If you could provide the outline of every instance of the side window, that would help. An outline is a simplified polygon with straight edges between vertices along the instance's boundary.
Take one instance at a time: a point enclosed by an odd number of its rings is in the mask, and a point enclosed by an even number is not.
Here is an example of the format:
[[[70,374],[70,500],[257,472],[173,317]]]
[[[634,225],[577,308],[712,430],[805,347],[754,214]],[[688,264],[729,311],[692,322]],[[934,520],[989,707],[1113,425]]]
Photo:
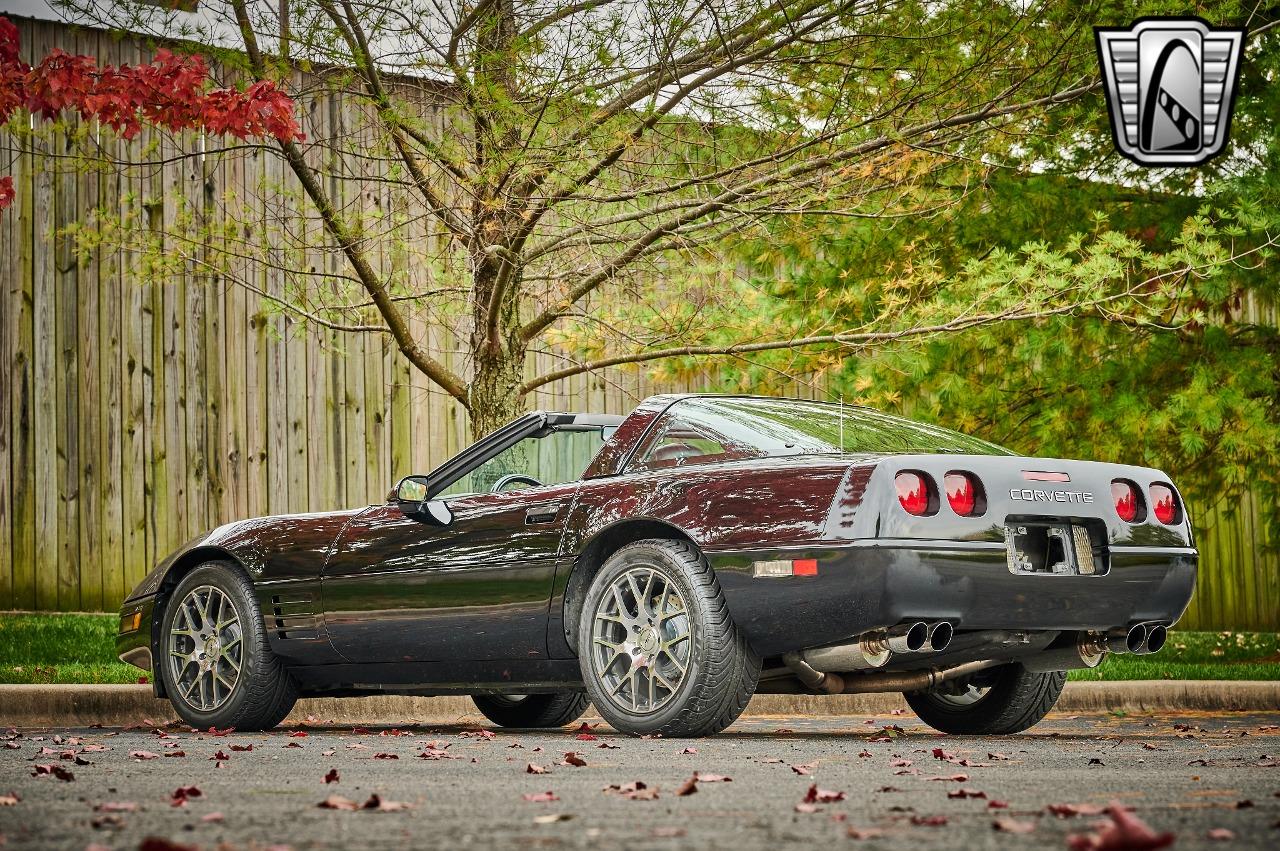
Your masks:
[[[491,492],[507,476],[516,475],[526,477],[542,485],[561,484],[578,480],[603,443],[602,428],[595,427],[588,429],[556,429],[542,436],[526,438],[472,469],[442,490],[437,496],[445,499],[458,496]],[[500,489],[504,492],[535,486],[523,479],[505,485]]]
[[[758,452],[707,425],[677,415],[667,414],[654,436],[642,450],[634,468],[645,470],[743,459],[759,456]]]

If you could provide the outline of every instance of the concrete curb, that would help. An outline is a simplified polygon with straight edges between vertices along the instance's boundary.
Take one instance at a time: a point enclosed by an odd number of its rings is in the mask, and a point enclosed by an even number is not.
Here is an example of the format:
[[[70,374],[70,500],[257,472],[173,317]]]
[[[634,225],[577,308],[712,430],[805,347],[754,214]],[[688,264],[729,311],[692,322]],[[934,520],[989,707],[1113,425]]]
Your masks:
[[[1122,711],[1135,714],[1181,712],[1280,711],[1280,681],[1166,681],[1069,682],[1056,707],[1056,712],[1077,713]],[[168,702],[154,698],[148,685],[0,685],[0,726],[39,727],[120,726],[141,723],[145,718],[158,724],[177,719]],[[301,700],[285,723],[301,722],[309,717],[335,723],[404,724],[413,721],[441,723],[486,724],[467,697],[423,697],[379,696],[359,698],[315,698]],[[899,693],[837,696],[759,695],[749,703],[745,716],[852,716],[885,715],[907,706]]]

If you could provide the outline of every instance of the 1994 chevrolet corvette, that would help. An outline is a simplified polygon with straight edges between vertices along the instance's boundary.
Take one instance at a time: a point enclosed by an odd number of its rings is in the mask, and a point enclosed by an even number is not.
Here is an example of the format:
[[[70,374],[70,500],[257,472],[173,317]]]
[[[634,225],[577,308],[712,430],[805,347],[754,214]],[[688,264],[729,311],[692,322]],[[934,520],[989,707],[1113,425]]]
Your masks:
[[[159,564],[124,602],[117,645],[121,659],[153,672],[155,690],[195,727],[272,728],[302,695],[471,694],[481,713],[500,726],[549,727],[573,723],[591,703],[619,731],[677,736],[708,735],[733,723],[754,693],[902,692],[921,720],[948,733],[1009,734],[1031,727],[1053,707],[1069,669],[1097,666],[1107,653],[1156,653],[1192,595],[1198,558],[1183,502],[1166,474],[1145,467],[1018,456],[983,440],[863,408],[809,401],[737,396],[668,395],[649,398],[627,416],[536,412],[524,415],[425,475],[402,479],[385,504],[347,511],[259,518],[224,525],[188,543]]]

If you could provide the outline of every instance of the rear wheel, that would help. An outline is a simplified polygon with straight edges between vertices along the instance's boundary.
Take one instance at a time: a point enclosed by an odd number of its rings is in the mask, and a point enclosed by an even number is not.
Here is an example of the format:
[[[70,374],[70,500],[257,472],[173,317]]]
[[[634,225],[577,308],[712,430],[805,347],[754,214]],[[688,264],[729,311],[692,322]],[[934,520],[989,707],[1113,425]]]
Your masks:
[[[201,564],[180,581],[167,601],[159,643],[160,656],[154,666],[179,717],[196,728],[229,727],[244,731],[272,729],[284,719],[295,704],[298,694],[296,682],[269,648],[264,623],[249,580],[235,564],[217,561]]]
[[[949,691],[910,693],[904,695],[911,708],[926,724],[945,733],[963,735],[1008,735],[1024,731],[1040,721],[1051,711],[1063,689],[1066,679],[1066,672],[1034,673],[1015,663],[984,672],[955,686]]]
[[[587,695],[581,692],[565,692],[552,694],[510,695],[473,695],[472,699],[479,711],[492,722],[503,727],[526,728],[552,728],[565,726],[579,719],[591,704]]]
[[[647,540],[627,545],[611,556],[593,579],[584,602],[578,632],[578,652],[585,686],[598,712],[615,728],[626,733],[672,736],[701,736],[719,732],[737,719],[755,690],[761,663],[732,622],[721,590],[709,563],[692,543],[667,540]]]

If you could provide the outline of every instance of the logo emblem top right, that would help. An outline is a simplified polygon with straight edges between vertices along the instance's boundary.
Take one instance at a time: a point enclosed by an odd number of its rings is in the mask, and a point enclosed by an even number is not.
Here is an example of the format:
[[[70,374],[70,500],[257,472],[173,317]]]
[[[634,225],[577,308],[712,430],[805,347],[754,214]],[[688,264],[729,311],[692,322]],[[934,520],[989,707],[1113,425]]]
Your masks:
[[[1200,165],[1220,153],[1226,145],[1245,37],[1245,29],[1214,28],[1198,18],[1144,18],[1129,28],[1094,28],[1114,141],[1121,154],[1141,165],[1161,167]]]

